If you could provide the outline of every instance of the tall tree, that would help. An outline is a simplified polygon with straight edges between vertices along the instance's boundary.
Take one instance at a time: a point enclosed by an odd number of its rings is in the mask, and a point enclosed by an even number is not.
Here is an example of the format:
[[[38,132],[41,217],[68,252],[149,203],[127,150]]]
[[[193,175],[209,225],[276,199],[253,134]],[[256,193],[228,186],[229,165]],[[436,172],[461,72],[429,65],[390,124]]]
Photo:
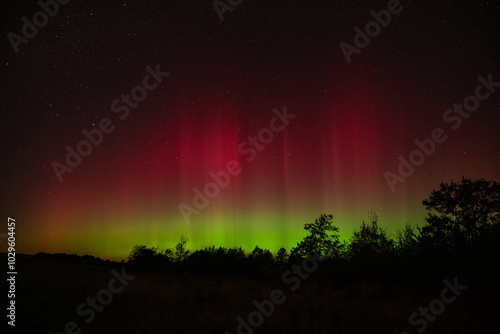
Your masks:
[[[306,223],[303,228],[310,233],[307,236],[292,249],[291,254],[292,257],[298,256],[303,257],[311,256],[324,257],[334,257],[339,256],[341,249],[339,241],[339,228],[333,225],[333,214],[321,214],[319,218],[316,219],[314,223]]]
[[[181,236],[180,240],[175,247],[175,258],[177,262],[181,262],[185,260],[190,255],[190,251],[186,249],[186,245],[188,240],[188,238],[183,235],[184,236]]]
[[[471,245],[476,243],[479,237],[483,235],[495,227],[500,223],[500,186],[497,182],[478,179],[473,181],[469,179],[462,178],[460,182],[441,183],[439,189],[432,191],[429,198],[424,200],[423,204],[429,212],[426,218],[428,225],[424,226],[421,230],[424,237],[437,239],[444,238],[447,242],[452,244],[463,243]]]

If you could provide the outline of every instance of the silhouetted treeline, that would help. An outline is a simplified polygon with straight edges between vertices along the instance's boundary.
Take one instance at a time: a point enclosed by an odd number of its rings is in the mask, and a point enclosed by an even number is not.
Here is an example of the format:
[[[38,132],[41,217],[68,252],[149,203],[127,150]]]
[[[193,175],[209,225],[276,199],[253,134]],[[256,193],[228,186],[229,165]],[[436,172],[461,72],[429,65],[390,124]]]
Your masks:
[[[500,253],[500,186],[496,181],[472,180],[463,178],[460,182],[441,183],[439,189],[433,191],[423,204],[429,212],[423,227],[406,225],[391,236],[381,227],[376,213],[370,213],[367,220],[362,222],[347,242],[339,242],[339,228],[334,225],[333,214],[323,214],[312,223],[305,224],[304,228],[309,234],[293,248],[288,251],[281,247],[274,255],[268,250],[257,247],[249,254],[241,248],[228,248],[212,246],[191,253],[185,248],[188,240],[184,235],[175,248],[162,250],[144,245],[135,245],[128,258],[128,263],[133,269],[144,272],[189,271],[206,275],[232,275],[259,276],[263,272],[276,272],[287,266],[299,263],[308,257],[328,259],[322,262],[320,271],[344,271],[341,275],[331,280],[354,279],[350,276],[376,277],[381,274],[386,278],[410,275],[417,278],[423,272],[456,266],[480,266],[484,267],[493,266],[498,260]]]
[[[51,254],[40,252],[33,256],[34,259],[54,260],[56,261],[72,263],[81,264],[88,264],[92,265],[99,264],[114,264],[119,263],[108,259],[105,260],[91,255],[84,255],[82,256],[74,254],[58,253]]]

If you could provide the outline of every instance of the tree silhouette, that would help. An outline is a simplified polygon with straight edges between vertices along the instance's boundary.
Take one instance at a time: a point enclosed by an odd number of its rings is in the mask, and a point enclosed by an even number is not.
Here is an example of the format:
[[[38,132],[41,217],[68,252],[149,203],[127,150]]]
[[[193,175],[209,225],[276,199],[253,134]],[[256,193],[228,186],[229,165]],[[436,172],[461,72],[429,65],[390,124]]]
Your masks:
[[[281,247],[278,251],[275,258],[276,262],[285,263],[287,260],[288,259],[288,255],[286,249],[283,247]]]
[[[416,254],[417,247],[418,243],[418,236],[413,228],[410,224],[406,224],[403,230],[397,230],[396,236],[395,249],[398,255],[403,256],[411,256]]]
[[[177,262],[181,262],[185,260],[185,259],[189,257],[190,251],[186,249],[186,245],[188,240],[188,238],[183,235],[184,236],[181,236],[180,240],[175,247],[175,253],[174,251],[175,259]]]
[[[273,258],[272,254],[269,250],[265,249],[261,249],[260,247],[256,246],[252,252],[249,256],[251,258],[258,261],[265,262],[271,262]]]
[[[421,233],[424,239],[432,239],[436,243],[446,247],[469,246],[474,245],[478,242],[480,237],[485,235],[498,226],[500,221],[500,186],[497,182],[481,179],[473,180],[463,178],[460,182],[441,183],[439,190],[433,190],[428,199],[423,200],[423,204],[429,212],[426,218],[428,224],[421,229]]]
[[[145,272],[185,270],[207,275],[234,275],[254,277],[263,276],[272,271],[275,264],[279,268],[285,263],[296,263],[308,257],[335,259],[326,263],[335,263],[336,269],[355,276],[365,275],[368,271],[373,275],[387,273],[389,269],[398,266],[410,273],[414,267],[424,263],[434,265],[436,269],[442,267],[443,259],[463,262],[467,259],[476,266],[480,261],[487,263],[492,259],[500,257],[500,187],[498,183],[481,179],[473,181],[463,178],[460,182],[441,183],[440,188],[431,192],[430,196],[422,202],[429,212],[426,220],[428,224],[421,228],[417,227],[418,232],[409,224],[397,231],[395,239],[391,239],[380,225],[377,214],[370,212],[367,221],[363,220],[359,230],[355,230],[348,243],[339,243],[339,228],[333,225],[333,214],[322,214],[312,223],[304,223],[304,230],[309,233],[288,253],[282,246],[274,257],[269,250],[256,246],[249,255],[241,248],[229,248],[210,246],[192,253],[186,249],[188,238],[182,235],[175,248],[159,252],[157,247],[149,248],[143,245],[135,245],[128,258],[132,268]]]
[[[242,247],[238,247],[240,248],[230,248],[226,251],[226,255],[231,258],[237,259],[241,259],[245,258],[245,252]]]
[[[316,219],[314,223],[306,223],[303,228],[310,233],[310,234],[297,244],[297,246],[291,250],[291,258],[312,256],[321,257],[336,257],[340,256],[341,248],[339,241],[339,233],[338,235],[339,228],[333,225],[333,214],[321,214],[319,218]]]
[[[375,213],[369,213],[369,223],[363,221],[359,231],[354,231],[349,248],[349,252],[352,259],[368,259],[374,257],[386,256],[392,253],[394,249],[394,241],[389,238],[386,233],[378,224],[378,215]]]

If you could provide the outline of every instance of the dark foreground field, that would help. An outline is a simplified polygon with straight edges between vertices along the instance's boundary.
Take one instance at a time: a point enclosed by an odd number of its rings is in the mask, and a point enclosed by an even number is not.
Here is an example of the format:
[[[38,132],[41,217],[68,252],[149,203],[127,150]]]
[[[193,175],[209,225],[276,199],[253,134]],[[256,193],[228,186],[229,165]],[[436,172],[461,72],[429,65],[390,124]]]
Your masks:
[[[16,333],[80,333],[118,333],[238,333],[238,315],[248,321],[248,315],[258,309],[251,302],[269,299],[272,290],[281,289],[286,299],[282,304],[273,306],[274,310],[254,332],[259,333],[399,333],[404,330],[414,334],[428,323],[424,333],[499,333],[500,293],[497,288],[500,278],[498,263],[478,264],[471,260],[464,264],[459,261],[420,267],[408,266],[388,267],[382,270],[369,265],[347,268],[331,263],[320,263],[317,269],[307,279],[284,283],[281,278],[283,273],[291,268],[291,264],[278,264],[262,268],[253,275],[206,275],[174,268],[162,273],[136,273],[124,263],[87,264],[48,258],[18,259],[18,272],[16,288],[16,300],[17,306]],[[413,319],[417,325],[411,326],[407,320],[413,312],[418,312],[419,307],[428,308],[432,300],[441,299],[441,292],[446,286],[443,280],[447,279],[452,283],[456,276],[460,285],[467,286],[453,302],[446,304],[444,310],[439,310],[439,302],[434,302],[433,307],[439,314],[431,321],[426,321],[424,316],[418,315]],[[107,293],[100,290],[109,288],[113,268],[120,274],[124,266],[126,275],[135,275],[120,292],[111,295],[113,299],[91,318],[90,306],[83,304],[78,315],[77,306],[98,295],[106,303]],[[120,284],[113,280],[112,288],[118,291]],[[251,333],[253,329],[241,328],[240,333]],[[290,291],[297,281],[301,282],[295,292]],[[454,293],[448,291],[445,297],[451,299]],[[258,314],[253,321],[260,321]]]

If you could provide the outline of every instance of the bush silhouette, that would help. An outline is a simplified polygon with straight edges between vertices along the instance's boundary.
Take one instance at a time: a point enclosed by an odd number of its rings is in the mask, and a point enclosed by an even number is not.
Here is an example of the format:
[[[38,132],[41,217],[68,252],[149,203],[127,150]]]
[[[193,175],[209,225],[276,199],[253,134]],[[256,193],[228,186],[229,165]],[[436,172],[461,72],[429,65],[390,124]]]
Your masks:
[[[128,260],[131,266],[137,270],[144,272],[151,271],[159,271],[164,264],[169,261],[169,258],[165,257],[163,253],[158,251],[158,247],[148,247],[144,245],[135,245],[129,255]]]

